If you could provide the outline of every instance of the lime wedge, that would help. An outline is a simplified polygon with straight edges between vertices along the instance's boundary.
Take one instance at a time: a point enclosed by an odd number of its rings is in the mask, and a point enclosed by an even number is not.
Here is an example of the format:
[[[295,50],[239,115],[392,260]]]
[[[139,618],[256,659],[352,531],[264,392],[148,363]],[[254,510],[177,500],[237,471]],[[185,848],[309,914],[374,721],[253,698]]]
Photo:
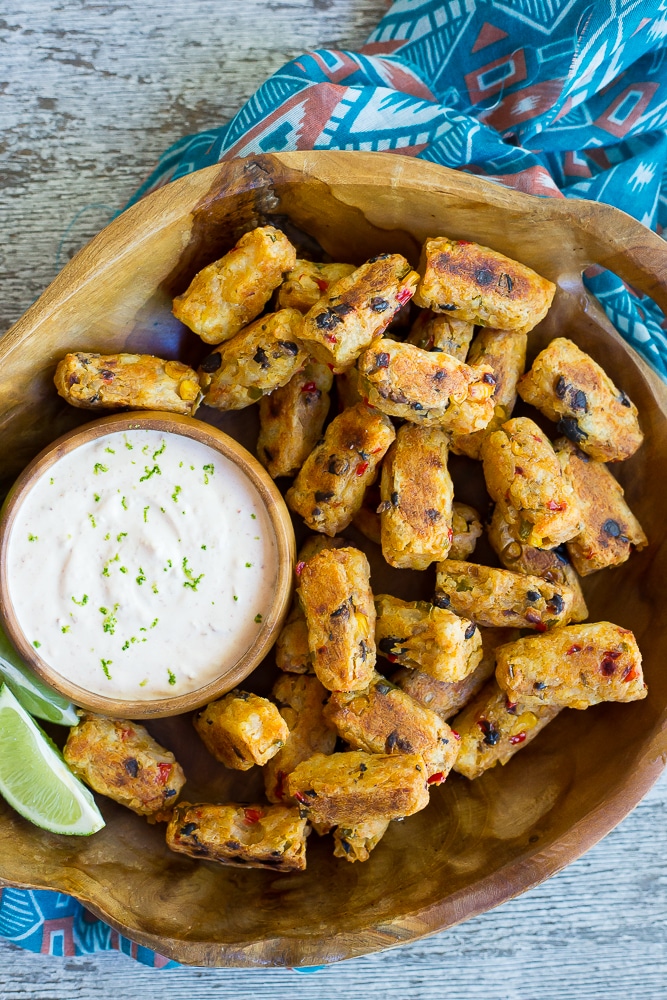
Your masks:
[[[15,810],[32,823],[53,833],[75,835],[90,835],[101,829],[105,824],[91,793],[69,770],[57,748],[31,718],[6,685],[0,686],[0,793]]]
[[[46,684],[25,665],[0,626],[0,682],[4,681],[24,708],[31,714],[52,723],[72,726],[77,724],[78,718],[74,705]]]

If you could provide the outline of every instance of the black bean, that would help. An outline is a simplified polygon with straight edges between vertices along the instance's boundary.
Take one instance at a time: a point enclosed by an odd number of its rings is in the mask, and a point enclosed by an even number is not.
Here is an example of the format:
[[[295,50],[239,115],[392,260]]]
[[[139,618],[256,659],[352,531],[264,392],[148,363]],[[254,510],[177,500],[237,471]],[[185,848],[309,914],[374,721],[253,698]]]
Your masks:
[[[482,380],[487,384],[493,385],[497,385],[497,380],[496,376],[490,373],[485,373]]]
[[[544,682],[538,681],[533,683],[533,688],[537,690],[541,690],[545,689],[546,685]]]
[[[170,798],[178,794],[176,789],[166,789],[165,792],[165,798]]]
[[[493,272],[486,268],[482,268],[476,272],[475,277],[476,280],[479,285],[487,285],[491,283],[495,277]]]
[[[383,369],[388,367],[390,362],[390,355],[386,352],[380,352],[375,355],[375,367],[379,369]]]
[[[501,737],[500,733],[490,721],[485,719],[478,721],[484,735],[483,742],[489,746],[495,746],[500,741]]]
[[[278,343],[284,350],[288,355],[295,356],[297,355],[299,350],[298,346],[294,342],[286,341],[278,341]]]
[[[513,286],[513,280],[510,275],[506,273],[502,273],[498,280],[498,286],[502,289],[506,289],[507,293],[511,293]]]
[[[94,395],[89,398],[89,403],[93,404],[99,402],[101,398],[101,396],[99,393],[95,393]]]
[[[433,604],[434,606],[442,609],[446,609],[450,607],[450,599],[448,595],[444,593],[436,593],[433,599]]]
[[[200,367],[203,372],[208,373],[214,373],[221,367],[222,361],[221,353],[218,351],[210,354],[201,362]]]
[[[572,393],[571,402],[572,409],[586,411],[588,402],[586,395],[582,390],[576,390]]]
[[[184,836],[191,836],[197,828],[197,824],[193,822],[188,823],[179,830],[179,835]]]
[[[415,411],[419,411],[423,410],[423,406],[420,402],[415,402],[411,404],[411,408],[415,410]]]
[[[331,474],[339,476],[345,474],[349,469],[349,463],[344,459],[334,455],[329,457],[329,462],[327,466],[327,472]]]
[[[563,377],[560,375],[556,382],[554,389],[555,393],[558,398],[563,399],[565,396],[568,389],[568,385]]]
[[[403,640],[393,637],[385,637],[379,641],[378,646],[380,651],[386,654],[392,654],[394,647],[400,644]]]
[[[442,303],[437,306],[437,310],[444,311],[452,311],[457,309],[456,304],[442,304]]]
[[[575,443],[579,443],[588,438],[588,434],[579,427],[576,419],[568,417],[563,417],[557,424],[558,431],[562,433],[569,439]]]
[[[476,624],[471,622],[466,629],[463,637],[467,640],[471,638],[475,633],[477,628]]]
[[[330,331],[341,323],[341,319],[332,309],[328,308],[315,317],[315,325],[321,330]]]
[[[629,398],[622,389],[619,399],[620,403],[624,406],[630,408],[632,404]]]
[[[526,592],[526,597],[530,602],[534,602],[539,600],[541,596],[539,592],[532,590]]]
[[[339,842],[345,853],[348,854],[351,852],[352,848],[347,840],[341,838]]]
[[[231,850],[241,850],[241,843],[235,840],[230,840],[225,843],[226,847]],[[240,858],[236,860],[245,860]]]
[[[388,259],[391,255],[388,253],[384,253],[369,259],[366,263],[373,263],[384,260]]]
[[[136,778],[138,774],[139,768],[138,761],[133,758],[129,758],[124,761],[124,766],[127,773],[132,777]]]
[[[390,499],[392,507],[399,507],[399,493],[395,491],[391,493]]]
[[[547,607],[555,613],[559,614],[563,611],[564,605],[564,600],[560,594],[554,594],[552,598],[547,602]]]
[[[266,369],[270,368],[271,364],[267,354],[263,348],[259,347],[256,352],[252,360],[259,365],[262,369]]]
[[[359,642],[360,654],[362,662],[366,662],[368,653],[368,648],[366,643],[363,639]]]
[[[312,509],[311,514],[312,517],[321,517],[323,512],[322,509],[316,506]]]
[[[437,510],[433,508],[429,508],[425,510],[425,514],[429,521],[434,522],[438,521],[442,517],[441,513]]]
[[[359,769],[361,773],[363,773],[367,771],[367,765],[363,762],[359,765]]]
[[[316,502],[327,502],[332,499],[336,494],[332,491],[316,491],[314,497]]]
[[[392,690],[394,686],[384,681],[381,681],[375,684],[375,689],[378,693],[382,695],[386,695]]]
[[[350,615],[350,610],[347,602],[330,614],[330,618],[335,619],[340,619],[345,620],[349,619]]]
[[[446,378],[447,374],[444,369],[438,369],[432,376],[435,381],[440,381]]]
[[[109,382],[113,381],[115,377],[115,373],[109,370],[105,369],[100,372],[101,377],[104,381]]]
[[[619,525],[616,521],[612,519],[607,519],[602,526],[602,530],[611,537],[617,538],[622,535],[621,529]]]
[[[389,302],[377,296],[370,300],[370,308],[374,311],[380,313],[386,311],[389,307]]]
[[[413,749],[412,744],[407,739],[400,737],[398,730],[393,730],[387,737],[385,743],[385,753],[391,753],[394,748],[395,748],[402,752],[411,753]]]

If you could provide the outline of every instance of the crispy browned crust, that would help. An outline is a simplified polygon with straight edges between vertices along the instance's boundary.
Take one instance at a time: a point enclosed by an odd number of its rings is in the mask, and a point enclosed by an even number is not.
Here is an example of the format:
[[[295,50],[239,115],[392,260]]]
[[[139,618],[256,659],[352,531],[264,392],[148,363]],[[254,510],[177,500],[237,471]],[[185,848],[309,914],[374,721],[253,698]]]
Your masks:
[[[488,540],[505,568],[517,573],[540,577],[558,588],[569,587],[574,596],[571,612],[571,620],[576,622],[583,621],[589,616],[578,575],[566,556],[565,549],[561,546],[555,549],[541,549],[516,540],[509,525],[505,519],[500,505],[496,505],[488,529]]]
[[[620,565],[628,559],[634,547],[639,550],[647,545],[648,541],[641,526],[624,499],[624,491],[607,466],[587,455],[567,439],[559,439],[554,445],[562,466],[565,477],[572,486],[577,497],[581,514],[583,527],[581,532],[567,543],[567,550],[578,573],[584,577],[601,569]]]
[[[482,445],[483,468],[488,492],[499,505],[503,516],[516,540],[541,548],[553,548],[578,534],[581,522],[576,496],[570,484],[564,479],[559,461],[551,444],[539,427],[529,417],[512,418],[485,439]]]
[[[584,709],[603,701],[628,702],[643,699],[648,694],[641,667],[642,658],[633,633],[609,622],[598,622],[558,628],[543,636],[522,638],[498,649],[496,675],[499,684],[511,701],[521,701],[528,705],[546,705]]]
[[[420,754],[371,754],[361,751],[349,751],[328,756],[317,754],[300,764],[287,779],[288,793],[298,801],[304,814],[314,822],[331,826],[352,826],[378,819],[391,819],[409,816],[423,809],[429,800],[425,761]]]
[[[366,687],[373,675],[376,656],[374,631],[376,615],[370,583],[370,568],[365,553],[350,547],[324,551],[309,560],[302,568],[298,593],[306,616],[309,646],[315,674],[328,690],[354,691]]]
[[[482,535],[483,531],[480,515],[476,509],[468,505],[453,501],[452,508],[452,526],[453,536],[448,556],[453,559],[464,560],[469,558],[475,550],[477,539]]]
[[[284,872],[306,870],[306,839],[310,831],[307,820],[301,817],[298,808],[281,805],[251,804],[194,804],[183,802],[176,809],[166,832],[167,846],[172,850],[200,860],[214,861],[232,867],[257,868]]]
[[[63,752],[65,760],[73,772],[95,791],[108,797],[151,821],[168,820],[169,812],[175,804],[186,779],[182,769],[171,752],[162,747],[152,738],[144,727],[136,723],[87,713],[82,718],[78,725],[70,730]]]
[[[360,266],[349,275],[333,283],[304,317],[304,338],[310,351],[322,362],[333,365],[339,371],[352,366],[357,358],[385,329],[394,315],[413,295],[419,276],[400,254],[382,254]]]
[[[465,241],[454,241],[442,236],[425,240],[419,266],[421,277],[414,300],[417,305],[486,327],[527,333],[546,316],[555,294],[555,285],[529,268],[489,248]]]
[[[125,354],[101,355],[93,353],[77,352],[65,356],[57,366],[54,381],[58,393],[73,406],[90,410],[98,409],[130,407],[134,409],[154,409],[193,416],[203,398],[198,375],[192,368],[178,361],[168,361],[149,355]]]
[[[554,626],[567,624],[571,619],[574,595],[568,586],[557,587],[540,577],[521,574],[464,561],[446,560],[437,564],[436,601],[460,615],[486,627],[510,626],[544,631]]]
[[[328,755],[334,752],[337,735],[324,718],[323,707],[329,693],[314,676],[286,675],[278,678],[273,689],[273,697],[281,706],[280,711],[290,730],[285,746],[264,766],[263,771],[266,795],[270,802],[289,802],[286,790],[286,777],[302,762],[317,753]]]
[[[246,233],[226,255],[198,272],[184,293],[173,300],[173,314],[209,344],[218,344],[231,338],[261,313],[273,291],[283,281],[283,274],[292,270],[296,263],[296,251],[284,234],[270,225]]]
[[[560,707],[541,705],[528,706],[522,702],[510,701],[498,685],[495,679],[491,679],[461,713],[451,721],[452,728],[459,734],[461,741],[459,755],[453,769],[470,779],[474,779],[498,763],[506,764],[516,752],[530,743],[539,733],[560,712]]]
[[[204,392],[204,403],[221,410],[241,409],[257,401],[265,394],[287,384],[308,360],[308,354],[300,338],[303,318],[298,311],[287,309],[261,317],[204,359],[199,367],[199,375]]]
[[[444,782],[457,756],[458,745],[449,727],[436,713],[425,707],[377,673],[368,687],[363,690],[349,693],[332,692],[323,714],[328,722],[353,749],[365,750],[370,753],[420,753],[424,758],[430,783],[437,784]]]
[[[420,670],[414,670],[402,667],[392,675],[391,681],[416,700],[446,720],[458,712],[473,698],[495,671],[495,651],[498,646],[515,640],[520,634],[518,630],[509,628],[489,629],[480,629],[482,641],[482,658],[476,668],[462,680],[450,682],[439,680]]]
[[[375,600],[377,615],[375,635],[378,651],[392,663],[423,671],[433,677],[445,681],[458,681],[471,673],[478,665],[482,656],[482,649],[480,633],[473,623],[445,609],[423,601],[407,602],[388,595],[378,595]]]
[[[301,674],[313,672],[312,660],[308,643],[308,631],[305,616],[297,595],[295,593],[292,609],[276,643],[275,649],[276,665],[285,672]],[[296,566],[299,576],[305,562],[324,549],[344,547],[347,543],[345,539],[316,535],[306,539],[298,553]]]
[[[367,820],[354,826],[338,826],[333,833],[335,857],[342,858],[352,863],[366,861],[387,830],[390,820],[378,819]]]
[[[257,444],[257,453],[259,460],[273,478],[296,475],[320,437],[330,404],[329,392],[333,381],[333,376],[329,368],[311,360],[282,387],[261,398],[259,402],[260,429]]]
[[[289,729],[276,706],[267,699],[244,691],[236,690],[200,709],[193,718],[194,726],[210,754],[229,768],[246,771],[255,764],[263,765],[269,760],[284,746],[289,734]]]
[[[421,310],[418,315],[405,341],[424,350],[442,352],[462,361],[466,360],[474,331],[474,325],[466,321],[454,318],[446,314],[439,315],[428,310]]]
[[[331,284],[355,272],[355,265],[342,263],[334,263],[326,264],[297,259],[295,268],[288,273],[278,291],[276,302],[278,308],[292,308],[297,309],[304,314],[310,310],[328,290]]]
[[[480,330],[471,346],[467,361],[471,365],[485,364],[490,366],[496,378],[496,384],[493,396],[494,415],[485,429],[466,435],[453,434],[451,446],[455,453],[467,455],[474,459],[480,460],[482,440],[511,417],[517,398],[517,383],[525,368],[527,334],[489,328]]]
[[[440,428],[404,424],[397,432],[396,440],[388,452],[382,468],[381,487],[381,541],[384,558],[391,565],[398,568],[426,569],[433,561],[446,558],[453,538],[452,520],[453,484],[447,467],[449,439],[445,431]]]
[[[557,424],[559,431],[576,444],[583,451],[602,462],[620,461],[629,457],[640,447],[644,436],[639,426],[637,409],[625,393],[617,388],[599,364],[568,339],[560,337],[553,340],[536,358],[530,371],[521,378],[518,384],[518,392],[522,399],[533,405]]]
[[[413,423],[429,426],[440,426],[450,431],[467,433],[484,428],[492,417],[494,406],[492,397],[496,379],[488,365],[471,366],[444,353],[425,351],[413,345],[381,338],[360,356],[358,364],[360,389],[371,404],[387,414],[405,419]]]
[[[314,448],[285,497],[288,507],[302,516],[309,528],[332,536],[347,527],[362,505],[365,489],[374,481],[377,467],[395,437],[395,430],[389,418],[379,411],[361,403],[342,412],[329,424],[323,441]]]

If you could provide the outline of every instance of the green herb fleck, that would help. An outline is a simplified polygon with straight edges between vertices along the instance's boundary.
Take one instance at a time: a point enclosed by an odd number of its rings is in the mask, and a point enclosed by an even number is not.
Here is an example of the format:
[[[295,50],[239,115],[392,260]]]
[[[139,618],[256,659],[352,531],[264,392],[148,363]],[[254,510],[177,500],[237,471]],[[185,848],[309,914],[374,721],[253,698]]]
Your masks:
[[[160,510],[164,515],[166,512],[165,508],[161,507]]]
[[[146,445],[142,447],[142,453],[145,455],[147,455],[149,450],[149,446],[147,443]]]
[[[96,463],[94,467],[94,474],[97,475],[101,473],[105,473],[109,472],[108,467],[100,463]]]
[[[125,448],[128,450],[133,450],[133,445],[127,441],[126,437],[124,434],[124,438]]]
[[[160,448],[153,453],[153,460],[156,460],[157,457],[163,454],[166,448],[166,441],[163,440]]]
[[[110,454],[115,455],[115,450],[114,450],[110,447],[106,447],[105,450],[105,452]]]
[[[182,565],[184,574],[187,578],[183,585],[183,586],[191,589],[196,592],[199,584],[205,575],[203,573],[196,577],[188,566],[188,559],[184,557]]]
[[[255,513],[251,513],[251,517],[252,519],[256,519],[256,515]]]
[[[54,485],[54,479],[52,476],[49,481],[50,485]]]
[[[129,649],[130,645],[130,643],[128,639],[123,645],[122,647],[122,651],[126,651]]]
[[[143,517],[144,523],[147,523],[148,519],[148,512],[150,508],[149,506],[146,506],[143,511]]]
[[[136,582],[140,587],[146,581],[146,577],[143,569],[139,566],[139,574],[136,578]]]
[[[101,498],[100,495],[96,494],[94,494],[94,501],[96,502],[100,502]]]
[[[122,565],[119,569],[121,573],[126,574],[127,574],[128,570],[127,567],[123,566]]]
[[[263,617],[261,614],[257,614],[254,619],[255,623],[261,623],[263,619]]]
[[[172,686],[176,684],[176,675],[170,670],[168,670],[168,683]]]
[[[109,541],[111,536],[110,537],[110,533],[107,533],[104,538],[105,541]]]
[[[144,476],[140,477],[140,482],[146,481],[154,475],[162,475],[161,471],[158,465],[154,465],[152,469],[149,469],[148,466],[145,466],[145,472]]]
[[[127,498],[123,496],[121,500],[121,504],[124,510],[128,510]]]
[[[38,541],[38,536],[35,535],[29,532],[28,537],[28,541],[30,542],[34,542]]]
[[[201,546],[201,550],[207,551],[207,546],[205,544]]]
[[[239,599],[237,595],[235,595],[234,594],[233,599],[236,603]]]
[[[121,542],[123,538],[127,537],[128,532],[122,532],[118,534],[117,538],[117,542],[120,543]]]
[[[114,662],[110,660],[101,659],[101,663],[103,671],[107,679],[111,681],[111,675],[108,668]]]
[[[213,475],[215,471],[214,463],[211,463],[203,466],[204,476],[204,481],[207,486],[209,482],[209,477]]]
[[[93,528],[96,528],[96,522],[94,517],[93,514],[89,513],[88,516],[89,519]]]
[[[63,634],[67,634],[71,630],[71,626],[67,625],[61,627],[61,631]]]
[[[156,595],[160,594],[156,583],[153,583],[151,588],[153,593]]]
[[[173,493],[171,498],[175,502],[179,501],[178,500],[179,495],[182,491],[182,490],[181,486],[177,485],[176,485]]]
[[[77,600],[73,595],[71,600],[77,605],[83,607],[88,603],[89,599],[88,594],[83,594],[81,601]]]
[[[146,678],[139,683],[139,687],[144,687],[148,683],[148,679]]]
[[[159,622],[159,618],[155,618],[150,627],[152,629],[153,629],[157,626]]]
[[[252,567],[252,563],[248,562],[246,562],[245,565],[246,568],[250,568]]]
[[[179,468],[183,468],[184,463],[182,461],[180,462],[179,463]]]
[[[33,643],[34,648],[38,649],[41,647],[41,643],[40,642],[35,640]]]
[[[116,616],[119,606],[117,603],[110,613],[107,608],[101,607],[99,609],[100,613],[105,616],[102,625],[104,632],[114,636],[118,622]]]

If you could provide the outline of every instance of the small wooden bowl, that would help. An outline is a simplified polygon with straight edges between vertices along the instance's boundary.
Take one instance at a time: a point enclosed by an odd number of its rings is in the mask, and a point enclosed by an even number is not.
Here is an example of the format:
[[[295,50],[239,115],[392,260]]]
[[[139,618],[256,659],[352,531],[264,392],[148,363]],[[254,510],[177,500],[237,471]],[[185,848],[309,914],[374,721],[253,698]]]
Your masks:
[[[631,705],[603,704],[582,713],[565,709],[529,747],[472,783],[455,774],[432,793],[429,808],[390,828],[366,864],[351,864],[333,857],[330,838],[309,838],[307,872],[287,874],[224,868],[169,852],[162,831],[107,799],[98,800],[108,825],[92,838],[58,838],[31,826],[0,800],[0,877],[8,883],[72,893],[124,935],[180,962],[213,966],[305,966],[355,957],[450,927],[532,887],[572,861],[613,828],[636,804],[661,773],[667,757],[667,606],[667,535],[662,484],[667,480],[667,388],[615,330],[581,282],[582,270],[593,263],[608,268],[667,308],[667,247],[662,239],[628,216],[602,203],[529,196],[467,174],[403,156],[346,152],[303,152],[250,157],[213,166],[167,185],[120,216],[74,258],[0,344],[0,475],[9,481],[53,438],[86,418],[57,397],[51,383],[56,362],[68,351],[140,351],[197,362],[208,350],[171,316],[171,298],[185,289],[195,272],[230,249],[245,230],[277,220],[307,253],[358,263],[380,252],[401,252],[415,265],[423,239],[437,234],[481,242],[525,263],[558,284],[553,308],[528,340],[531,358],[553,337],[567,335],[596,357],[637,405],[647,440],[635,456],[613,468],[651,543],[622,566],[587,577],[583,582],[591,620],[611,620],[634,631],[643,653],[649,697]],[[188,778],[183,797],[190,801],[251,800],[262,793],[261,774],[227,772],[196,742],[188,716],[149,721],[151,732],[175,753]],[[348,528],[344,534],[369,553],[374,591],[423,597],[422,575],[388,568],[374,546]],[[200,412],[252,448],[257,432],[243,415],[209,413]],[[467,487],[473,462],[458,479],[452,463],[459,500],[475,502]],[[257,670],[248,683],[259,685]]]
[[[111,415],[87,424],[66,434],[44,449],[25,469],[9,492],[0,516],[0,615],[6,631],[23,658],[41,678],[80,707],[106,715],[127,719],[160,718],[187,713],[206,704],[235,687],[248,677],[271,649],[281,629],[291,598],[295,552],[295,540],[290,516],[280,493],[266,472],[255,458],[233,438],[216,428],[190,417],[149,411]],[[237,661],[225,667],[215,679],[193,691],[175,697],[140,700],[113,698],[94,693],[66,679],[40,656],[20,627],[9,594],[7,561],[9,540],[17,514],[35,482],[66,454],[89,442],[113,433],[138,429],[152,430],[179,435],[205,444],[235,464],[256,489],[265,507],[273,532],[278,558],[278,574],[272,604],[253,643]]]

